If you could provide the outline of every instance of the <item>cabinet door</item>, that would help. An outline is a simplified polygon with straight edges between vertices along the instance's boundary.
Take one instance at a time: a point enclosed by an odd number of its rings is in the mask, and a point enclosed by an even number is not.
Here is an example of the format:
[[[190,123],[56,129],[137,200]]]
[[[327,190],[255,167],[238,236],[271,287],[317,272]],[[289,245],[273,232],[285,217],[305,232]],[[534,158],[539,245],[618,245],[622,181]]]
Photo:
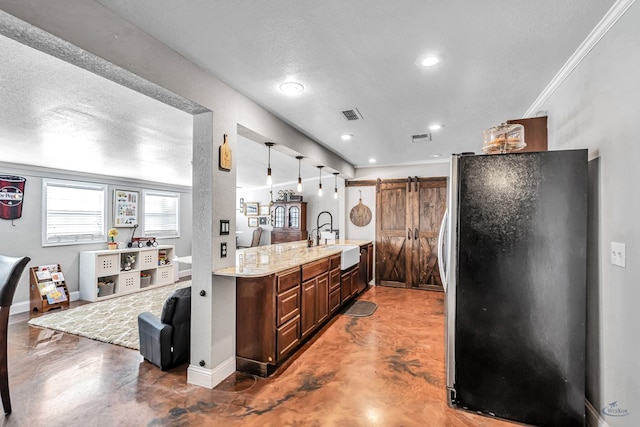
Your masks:
[[[274,207],[274,223],[273,227],[276,228],[284,228],[285,226],[285,207],[281,205]]]
[[[300,208],[297,206],[292,206],[289,208],[288,217],[288,226],[290,229],[299,230],[300,228]]]
[[[359,284],[359,267],[356,267],[351,273],[351,292],[354,296],[360,291]]]
[[[302,336],[303,338],[309,334],[314,328],[316,324],[317,279],[315,278],[302,283],[301,326]]]
[[[341,302],[343,303],[347,301],[350,297],[351,295],[351,274],[352,273],[348,272],[341,275]]]
[[[317,289],[316,312],[316,324],[320,324],[327,319],[329,312],[328,300],[329,296],[329,276],[327,272],[317,277]]]

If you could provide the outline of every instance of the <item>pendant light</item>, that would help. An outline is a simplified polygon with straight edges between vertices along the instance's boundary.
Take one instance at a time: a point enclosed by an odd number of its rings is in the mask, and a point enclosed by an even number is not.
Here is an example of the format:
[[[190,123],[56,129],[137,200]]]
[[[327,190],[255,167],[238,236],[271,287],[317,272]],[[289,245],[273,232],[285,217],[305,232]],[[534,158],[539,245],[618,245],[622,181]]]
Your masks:
[[[335,178],[334,197],[336,200],[338,197],[338,191],[337,182],[337,178],[339,174],[338,172],[335,172],[333,173]]]
[[[272,177],[270,162],[270,153],[271,147],[276,144],[272,142],[265,142],[265,144],[268,148],[268,164],[267,175],[267,179],[266,181],[267,185],[272,185],[273,182]]]
[[[296,156],[296,159],[298,159],[299,165],[298,183],[297,186],[297,192],[300,193],[302,192],[302,182],[300,170],[301,164],[301,159],[304,157],[302,156]]]
[[[322,168],[325,166],[317,166],[319,170],[319,181],[318,196],[322,197],[321,196],[323,195],[322,184],[322,178],[321,174]]]

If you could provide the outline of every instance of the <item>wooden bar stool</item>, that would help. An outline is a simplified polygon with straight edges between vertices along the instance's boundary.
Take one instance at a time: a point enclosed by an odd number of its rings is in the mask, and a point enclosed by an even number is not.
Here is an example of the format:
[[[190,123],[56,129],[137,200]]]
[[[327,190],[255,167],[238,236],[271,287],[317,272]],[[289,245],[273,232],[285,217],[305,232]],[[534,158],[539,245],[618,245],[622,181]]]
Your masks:
[[[16,258],[0,255],[0,395],[2,399],[5,414],[10,414],[12,410],[11,405],[8,380],[7,359],[7,345],[8,323],[9,314],[15,292],[20,278],[25,267],[30,260],[30,257]]]

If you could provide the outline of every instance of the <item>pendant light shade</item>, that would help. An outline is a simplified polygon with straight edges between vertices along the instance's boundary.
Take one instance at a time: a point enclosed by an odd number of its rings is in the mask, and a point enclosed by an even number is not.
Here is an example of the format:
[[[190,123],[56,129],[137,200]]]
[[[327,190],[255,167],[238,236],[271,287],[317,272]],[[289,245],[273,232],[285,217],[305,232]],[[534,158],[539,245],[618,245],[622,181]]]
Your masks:
[[[322,184],[322,179],[321,174],[322,168],[325,166],[317,166],[319,170],[319,181],[318,196],[322,196],[323,195]]]
[[[338,198],[338,194],[337,179],[339,173],[338,172],[334,172],[334,180],[335,184],[334,189],[334,198],[336,199]]]
[[[265,144],[268,148],[268,159],[267,178],[266,183],[267,185],[271,185],[273,184],[271,168],[270,163],[270,153],[271,147],[276,144],[272,142],[266,142]]]
[[[297,186],[297,192],[300,193],[302,192],[302,182],[300,170],[301,164],[301,159],[304,157],[302,156],[296,156],[296,159],[298,159],[299,165],[298,183]]]

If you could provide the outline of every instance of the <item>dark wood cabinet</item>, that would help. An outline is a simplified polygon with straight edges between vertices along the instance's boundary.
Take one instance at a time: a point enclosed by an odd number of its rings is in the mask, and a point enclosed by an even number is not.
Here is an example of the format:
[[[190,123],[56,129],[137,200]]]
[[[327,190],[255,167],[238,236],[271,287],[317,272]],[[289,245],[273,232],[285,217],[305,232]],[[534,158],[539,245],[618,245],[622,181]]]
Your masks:
[[[364,290],[373,278],[373,244],[360,246],[359,278],[358,276],[358,291],[361,292]]]
[[[329,276],[329,271],[330,259],[326,258],[321,260],[309,263],[302,266],[302,278],[303,282],[302,287],[302,308],[301,312],[302,320],[302,338],[305,338],[319,326],[323,322],[328,318]]]
[[[303,338],[312,332],[316,325],[316,310],[317,288],[317,279],[312,279],[302,283],[302,305],[301,310],[302,314],[301,321],[301,329]]]
[[[344,302],[349,300],[361,290],[358,286],[360,268],[358,264],[345,271],[340,271],[340,253],[325,258],[304,264],[278,273],[260,277],[237,277],[236,282],[236,362],[237,370],[263,376],[270,375],[326,322],[338,312]]]
[[[300,329],[301,303],[301,276],[299,266],[279,273],[261,277],[244,277],[236,279],[236,358],[238,370],[255,373],[259,375],[266,376],[273,372],[278,363],[284,360],[298,345],[301,339]]]
[[[541,117],[537,117],[524,119],[508,120],[507,123],[512,124],[520,124],[524,126],[524,135],[527,146],[518,152],[531,152],[548,151],[548,145],[547,116],[543,116]]]
[[[330,258],[330,262],[328,300],[328,306],[330,314],[334,313],[341,307],[341,282],[340,259],[340,255],[335,255]]]
[[[271,244],[294,241],[306,240],[308,235],[306,218],[307,212],[306,202],[275,202],[272,208],[273,222],[273,229],[271,233]]]
[[[343,271],[341,274],[341,303],[343,304],[358,293],[359,291],[358,287],[359,265],[356,265],[347,270]]]

